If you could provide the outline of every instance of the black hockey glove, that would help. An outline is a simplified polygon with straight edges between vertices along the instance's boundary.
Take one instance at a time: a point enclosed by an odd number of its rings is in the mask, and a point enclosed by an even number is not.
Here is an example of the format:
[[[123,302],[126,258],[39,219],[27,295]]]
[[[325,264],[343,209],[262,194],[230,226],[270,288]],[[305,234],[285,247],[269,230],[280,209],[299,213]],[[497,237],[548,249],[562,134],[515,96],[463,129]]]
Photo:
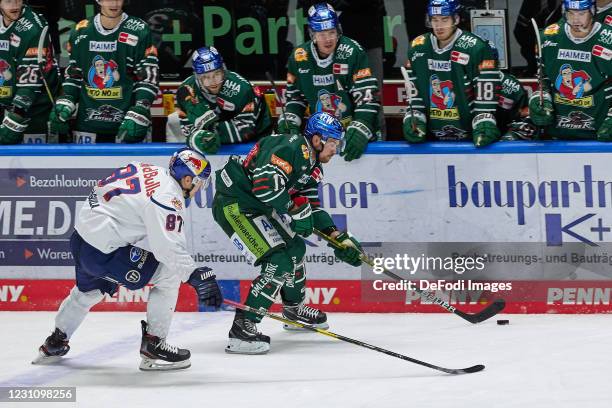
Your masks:
[[[197,291],[199,302],[207,306],[211,306],[220,307],[223,301],[223,296],[214,273],[211,268],[206,267],[202,267],[194,270],[189,279],[188,282]]]

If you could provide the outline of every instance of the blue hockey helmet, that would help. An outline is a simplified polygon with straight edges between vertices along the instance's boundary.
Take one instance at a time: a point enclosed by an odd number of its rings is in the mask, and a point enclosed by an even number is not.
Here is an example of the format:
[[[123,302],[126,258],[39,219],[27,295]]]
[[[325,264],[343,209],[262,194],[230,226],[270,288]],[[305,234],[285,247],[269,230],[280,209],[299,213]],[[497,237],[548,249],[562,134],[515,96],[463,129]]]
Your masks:
[[[180,184],[182,179],[186,176],[190,176],[193,178],[192,185],[194,186],[201,182],[202,182],[202,188],[206,188],[210,182],[210,177],[212,170],[211,165],[204,155],[187,147],[185,147],[175,152],[172,156],[169,163],[169,174]]]
[[[458,14],[460,6],[456,0],[430,0],[427,9],[428,16],[430,17],[438,15],[439,16],[453,16]]]
[[[223,68],[223,59],[215,47],[211,46],[212,47],[202,47],[198,49],[193,53],[192,58],[192,64],[193,70],[196,74],[200,75],[208,72]]]
[[[342,125],[338,119],[329,113],[323,112],[315,112],[308,120],[304,132],[304,134],[310,141],[315,134],[320,136],[323,143],[324,143],[329,139],[336,139],[339,143],[339,148],[341,151],[344,135],[344,130]]]
[[[326,3],[319,3],[310,7],[308,11],[308,23],[309,27],[312,32],[318,32],[332,29],[336,29],[340,31],[340,28],[337,14],[333,7]]]
[[[595,0],[563,0],[563,7],[564,11],[571,10],[591,10],[594,16],[596,9]]]

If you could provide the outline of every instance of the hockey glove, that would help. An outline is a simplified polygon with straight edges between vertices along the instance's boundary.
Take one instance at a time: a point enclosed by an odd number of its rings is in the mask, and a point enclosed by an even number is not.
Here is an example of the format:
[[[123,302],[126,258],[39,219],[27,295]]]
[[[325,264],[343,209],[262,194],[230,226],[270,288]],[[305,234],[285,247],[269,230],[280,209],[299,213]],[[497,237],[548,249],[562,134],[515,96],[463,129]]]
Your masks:
[[[529,115],[534,124],[538,126],[547,126],[552,125],[554,121],[553,112],[554,111],[552,102],[552,98],[550,94],[545,92],[543,95],[543,102],[541,107],[540,104],[540,91],[533,93],[529,100],[528,106],[529,108]]]
[[[477,147],[484,147],[498,140],[500,136],[500,131],[497,126],[495,118],[491,113],[483,113],[475,116],[472,121],[473,131],[472,135],[474,144]]]
[[[306,197],[298,196],[293,199],[294,207],[288,212],[292,219],[290,226],[295,233],[303,237],[306,237],[312,234],[314,226],[314,222],[312,214],[312,210],[309,202]]]
[[[29,119],[21,117],[21,116],[9,111],[5,111],[4,118],[0,127],[0,144],[18,144],[23,142],[23,133],[26,129],[28,125]]]
[[[345,138],[346,142],[343,154],[344,158],[347,162],[360,158],[365,151],[372,133],[370,129],[364,124],[358,121],[352,121],[350,125],[347,128]]]
[[[343,232],[334,239],[339,242],[343,244],[345,248],[343,249],[339,249],[330,244],[327,245],[334,248],[334,252],[336,256],[344,262],[356,267],[360,266],[362,263],[361,257],[362,249],[360,243],[351,235],[347,232]]]
[[[150,110],[144,106],[138,105],[134,105],[127,112],[118,130],[118,134],[117,138],[119,143],[138,143],[143,141],[146,136],[151,123],[150,116]]]
[[[285,113],[279,117],[277,128],[279,134],[299,134],[301,129],[300,121],[301,122],[300,118],[296,115],[292,113]]]
[[[404,117],[403,122],[403,134],[406,140],[410,143],[420,143],[426,141],[426,134],[427,128],[426,119],[425,115],[421,112],[417,111],[408,111]]]
[[[76,110],[76,105],[69,99],[64,97],[58,99],[50,113],[49,118],[49,132],[52,134],[60,134],[65,135],[69,133],[69,126],[68,121],[72,116]]]
[[[600,127],[597,133],[597,140],[604,142],[608,142],[612,141],[612,108],[608,111],[608,115]]]
[[[196,290],[200,304],[208,306],[220,307],[223,302],[223,296],[214,273],[211,268],[205,267],[201,267],[194,270],[190,276],[188,282]]]
[[[191,134],[188,138],[188,146],[193,149],[201,153],[213,154],[217,153],[221,145],[221,141],[220,137],[217,132],[210,131],[206,130],[197,130]]]

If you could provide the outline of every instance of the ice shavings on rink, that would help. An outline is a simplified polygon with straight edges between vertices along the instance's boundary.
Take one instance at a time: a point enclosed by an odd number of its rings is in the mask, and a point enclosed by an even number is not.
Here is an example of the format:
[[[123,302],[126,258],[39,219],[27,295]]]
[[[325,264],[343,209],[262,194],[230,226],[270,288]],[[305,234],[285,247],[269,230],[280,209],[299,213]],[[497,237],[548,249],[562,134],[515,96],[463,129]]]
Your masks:
[[[192,368],[174,372],[142,372],[138,370],[140,335],[139,321],[145,313],[90,313],[70,342],[71,350],[61,364],[50,366],[33,366],[29,363],[51,329],[54,313],[38,312],[1,312],[3,361],[0,367],[0,386],[77,386],[77,407],[123,406],[128,407],[252,406],[279,407],[468,407],[477,406],[512,407],[609,407],[612,400],[609,373],[612,362],[612,315],[502,315],[511,325],[497,326],[494,318],[478,325],[472,325],[450,314],[329,314],[330,330],[422,360],[452,368],[459,368],[481,363],[487,365],[484,372],[469,375],[451,376],[317,334],[286,332],[278,322],[266,320],[258,328],[272,337],[270,354],[260,356],[227,355],[224,351],[233,314],[229,312],[209,313],[176,313],[168,341],[191,350]],[[76,406],[72,403],[54,403],[53,407]]]

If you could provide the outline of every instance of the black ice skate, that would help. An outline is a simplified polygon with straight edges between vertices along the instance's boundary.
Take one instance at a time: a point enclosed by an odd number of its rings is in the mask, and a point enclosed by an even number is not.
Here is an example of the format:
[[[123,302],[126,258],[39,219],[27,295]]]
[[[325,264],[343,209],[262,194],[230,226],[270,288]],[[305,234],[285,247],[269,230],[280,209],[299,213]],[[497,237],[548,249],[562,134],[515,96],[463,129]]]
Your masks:
[[[255,323],[245,317],[243,311],[238,309],[235,316],[232,326],[229,333],[229,341],[225,350],[227,353],[244,354],[264,354],[268,352],[270,348],[270,337],[258,332]]]
[[[186,349],[182,349],[168,344],[165,340],[147,333],[147,323],[141,320],[142,328],[142,339],[140,353],[142,360],[138,369],[145,371],[159,371],[183,369],[190,367],[190,351]]]
[[[66,355],[70,349],[66,334],[59,329],[57,327],[52,334],[46,338],[45,343],[39,347],[39,355],[32,362],[32,364],[46,364],[56,362],[60,360],[62,356]]]
[[[325,330],[329,328],[327,321],[327,317],[325,313],[317,309],[305,305],[304,302],[295,304],[285,303],[283,309],[283,317],[290,320]],[[283,328],[292,331],[304,331],[304,329],[284,323]]]

